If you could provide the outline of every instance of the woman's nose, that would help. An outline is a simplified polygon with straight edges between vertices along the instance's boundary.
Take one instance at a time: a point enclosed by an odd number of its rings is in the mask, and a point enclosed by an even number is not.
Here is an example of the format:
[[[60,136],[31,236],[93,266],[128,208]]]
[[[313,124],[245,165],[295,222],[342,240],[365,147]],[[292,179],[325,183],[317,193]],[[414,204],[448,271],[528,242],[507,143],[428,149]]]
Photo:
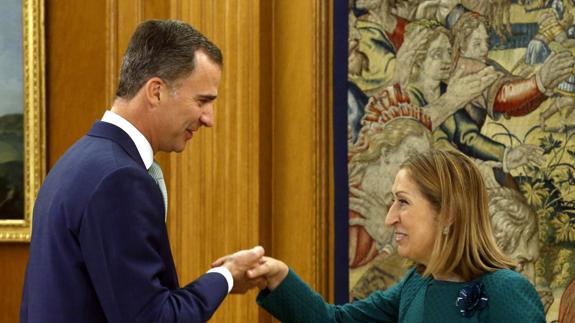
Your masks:
[[[390,207],[385,219],[385,223],[387,226],[391,226],[398,222],[398,218],[397,213],[395,210],[395,203]]]

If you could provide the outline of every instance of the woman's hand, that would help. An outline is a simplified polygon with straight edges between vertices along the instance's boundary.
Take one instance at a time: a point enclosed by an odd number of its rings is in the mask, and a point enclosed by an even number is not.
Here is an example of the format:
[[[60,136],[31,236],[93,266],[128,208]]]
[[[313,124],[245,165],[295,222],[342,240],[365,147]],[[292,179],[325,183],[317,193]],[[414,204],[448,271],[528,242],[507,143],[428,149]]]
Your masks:
[[[247,271],[247,276],[251,279],[255,280],[262,277],[266,280],[266,286],[269,290],[273,290],[282,283],[289,271],[288,266],[283,262],[279,260],[269,257],[263,257],[258,266]]]

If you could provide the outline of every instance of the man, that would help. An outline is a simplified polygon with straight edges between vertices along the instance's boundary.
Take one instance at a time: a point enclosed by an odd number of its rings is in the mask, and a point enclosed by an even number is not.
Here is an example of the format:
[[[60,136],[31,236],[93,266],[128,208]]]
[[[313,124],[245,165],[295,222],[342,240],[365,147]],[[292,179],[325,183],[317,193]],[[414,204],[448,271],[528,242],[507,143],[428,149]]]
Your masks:
[[[211,127],[213,123],[213,105],[218,93],[222,63],[221,51],[200,33],[185,23],[176,21],[146,21],[138,27],[131,39],[123,60],[116,100],[101,121],[95,123],[91,130],[65,153],[49,173],[39,192],[34,209],[33,231],[20,315],[21,322],[203,322],[209,319],[230,290],[241,292],[256,284],[258,280],[247,280],[244,272],[259,262],[264,252],[262,247],[237,252],[223,260],[220,266],[180,289],[170,249],[164,218],[166,210],[165,185],[151,177],[147,170],[162,174],[152,158],[157,151],[182,152],[187,142],[202,126]]]

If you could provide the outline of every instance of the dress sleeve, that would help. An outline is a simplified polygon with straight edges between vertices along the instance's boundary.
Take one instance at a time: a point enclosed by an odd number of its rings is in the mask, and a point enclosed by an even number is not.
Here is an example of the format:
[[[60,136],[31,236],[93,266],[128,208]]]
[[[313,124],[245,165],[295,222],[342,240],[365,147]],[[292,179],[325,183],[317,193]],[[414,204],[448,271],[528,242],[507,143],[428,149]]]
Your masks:
[[[258,295],[257,303],[282,322],[287,323],[299,323],[310,322],[319,323],[330,322],[349,323],[372,322],[397,322],[398,318],[401,291],[404,283],[404,279],[387,290],[375,292],[365,299],[348,304],[342,305],[327,304],[319,294],[314,291],[291,270],[289,274],[279,286],[272,291],[264,290]]]
[[[93,193],[84,211],[78,238],[85,264],[85,269],[90,277],[103,310],[109,322],[204,322],[208,320],[227,294],[227,282],[220,273],[207,273],[183,288],[179,288],[169,244],[164,218],[163,204],[158,186],[146,172],[135,168],[122,168],[103,178]]]
[[[484,281],[488,298],[489,318],[489,322],[511,322],[542,323],[546,322],[544,310],[542,303],[535,289],[529,281],[520,274],[511,270],[499,270],[492,274],[487,281]]]

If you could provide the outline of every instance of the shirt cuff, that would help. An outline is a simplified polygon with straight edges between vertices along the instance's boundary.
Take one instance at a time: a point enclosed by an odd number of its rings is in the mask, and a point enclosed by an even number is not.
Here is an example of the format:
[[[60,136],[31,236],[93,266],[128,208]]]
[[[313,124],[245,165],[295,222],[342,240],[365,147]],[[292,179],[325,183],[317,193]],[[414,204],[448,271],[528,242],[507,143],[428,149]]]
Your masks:
[[[228,286],[228,292],[229,294],[233,287],[233,278],[231,272],[226,268],[222,266],[223,267],[216,267],[209,270],[208,271],[207,273],[211,273],[214,272],[223,275],[227,282]]]

